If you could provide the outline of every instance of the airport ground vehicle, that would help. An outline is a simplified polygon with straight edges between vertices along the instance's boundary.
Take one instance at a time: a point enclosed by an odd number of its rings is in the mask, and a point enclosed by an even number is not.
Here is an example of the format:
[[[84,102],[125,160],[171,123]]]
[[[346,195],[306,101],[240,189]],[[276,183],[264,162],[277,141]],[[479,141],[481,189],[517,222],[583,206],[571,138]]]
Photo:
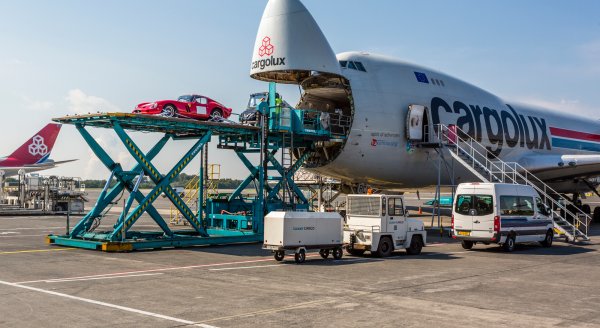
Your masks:
[[[496,243],[502,246],[505,251],[513,251],[516,243],[529,242],[538,242],[547,248],[552,245],[554,234],[554,224],[550,216],[551,212],[542,201],[538,194],[532,187],[527,185],[496,183],[464,183],[458,185],[452,214],[452,226],[453,238],[461,240],[463,248],[470,249],[478,242],[486,244]]]
[[[303,263],[306,258],[306,251],[310,249],[320,249],[319,253],[325,260],[331,252],[334,259],[341,259],[343,255],[343,237],[342,233],[343,227],[343,219],[338,213],[332,212],[294,212],[272,211],[265,218],[264,239],[263,248],[272,250],[277,261],[281,261],[284,259],[286,250],[293,250],[295,255],[295,263]]]
[[[248,102],[246,110],[245,110],[240,114],[239,119],[241,124],[258,125],[258,108],[257,110],[259,104],[264,101],[268,101],[268,97],[269,93],[267,92],[260,92],[251,94]],[[282,108],[288,108],[293,109],[285,100],[282,100]],[[277,92],[276,97],[279,97],[279,94]]]
[[[346,226],[344,230],[344,242],[349,253],[355,255],[362,255],[365,251],[369,251],[373,254],[382,257],[389,256],[394,250],[405,249],[409,255],[419,255],[426,242],[426,232],[422,221],[407,218],[403,197],[399,195],[348,195],[347,200]]]
[[[190,95],[182,95],[176,100],[161,100],[153,102],[146,102],[137,105],[132,113],[155,115],[162,115],[170,117],[181,117],[200,120],[207,120],[213,118],[227,118],[231,115],[232,109],[227,107],[220,103],[208,97],[201,95],[194,94]]]

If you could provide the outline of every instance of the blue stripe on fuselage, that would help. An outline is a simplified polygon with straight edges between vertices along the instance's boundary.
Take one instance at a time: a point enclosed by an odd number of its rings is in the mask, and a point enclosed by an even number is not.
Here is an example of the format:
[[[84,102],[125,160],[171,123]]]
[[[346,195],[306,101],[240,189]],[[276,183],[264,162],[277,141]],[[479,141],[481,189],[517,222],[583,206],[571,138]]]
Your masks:
[[[591,142],[580,141],[576,140],[559,138],[555,137],[552,137],[552,147],[565,148],[590,151],[600,152],[600,144]]]

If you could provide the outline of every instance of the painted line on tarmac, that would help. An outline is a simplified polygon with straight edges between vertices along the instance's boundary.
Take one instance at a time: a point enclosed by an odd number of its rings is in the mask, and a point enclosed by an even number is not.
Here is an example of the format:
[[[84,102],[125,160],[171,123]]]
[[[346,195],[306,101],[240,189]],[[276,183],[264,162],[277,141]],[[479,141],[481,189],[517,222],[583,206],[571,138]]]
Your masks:
[[[270,314],[284,311],[299,308],[318,305],[322,304],[333,303],[337,300],[329,299],[325,299],[323,300],[311,301],[287,306],[268,309],[250,312],[234,315],[215,318],[206,320],[202,320],[201,322],[205,323],[219,321],[237,319],[247,317],[255,316],[263,314]]]
[[[94,275],[80,276],[60,278],[44,279],[18,282],[14,282],[14,284],[28,284],[32,283],[45,282],[50,280],[73,279],[85,279],[92,280],[88,278],[122,276],[137,274],[170,271],[203,268],[208,268],[212,267],[221,266],[241,264],[258,263],[262,262],[273,261],[273,257],[259,259],[243,261],[205,264],[186,266],[161,268],[144,270],[128,271]],[[312,254],[305,257],[314,257],[319,256],[318,254]],[[75,249],[73,248],[68,248],[64,250],[71,249]]]
[[[19,288],[65,298],[77,301],[106,307],[147,316],[184,324],[207,328],[217,328],[214,326],[206,325],[183,319],[160,314],[123,306],[95,300],[47,290],[34,287],[21,285],[0,280],[0,284],[13,287]]]
[[[209,269],[209,271],[222,271],[231,270],[248,269],[259,268],[272,267],[281,266],[284,264],[275,264],[271,265],[267,265],[251,266],[237,267],[221,268]]]
[[[47,234],[27,235],[22,235],[19,233],[14,233],[16,234],[6,235],[0,235],[0,238],[12,238],[29,237],[44,237],[49,235]]]
[[[4,231],[23,230],[38,230],[57,229],[65,229],[65,226],[61,226],[59,227],[50,227],[32,228],[26,228],[22,227],[14,228],[6,228],[0,229],[0,231]]]
[[[147,273],[143,274],[134,274],[130,275],[112,276],[104,277],[82,278],[71,278],[57,279],[53,279],[41,281],[37,281],[35,282],[56,283],[64,282],[81,281],[97,280],[108,279],[125,278],[134,277],[151,276],[162,275],[165,273]],[[32,283],[30,282],[24,281],[26,282],[20,282],[16,284],[23,284]]]
[[[0,255],[11,254],[31,253],[46,252],[60,251],[64,251],[77,250],[74,248],[57,248],[55,249],[36,249],[28,250],[8,251],[0,251]]]

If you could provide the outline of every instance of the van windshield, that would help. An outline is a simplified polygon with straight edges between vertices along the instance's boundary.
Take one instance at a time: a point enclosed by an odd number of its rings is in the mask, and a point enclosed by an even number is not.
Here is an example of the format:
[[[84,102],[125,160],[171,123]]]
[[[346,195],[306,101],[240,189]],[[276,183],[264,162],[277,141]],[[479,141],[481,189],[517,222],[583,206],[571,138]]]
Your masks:
[[[481,216],[493,214],[493,197],[490,195],[458,195],[457,198],[454,211],[459,214],[464,215]]]

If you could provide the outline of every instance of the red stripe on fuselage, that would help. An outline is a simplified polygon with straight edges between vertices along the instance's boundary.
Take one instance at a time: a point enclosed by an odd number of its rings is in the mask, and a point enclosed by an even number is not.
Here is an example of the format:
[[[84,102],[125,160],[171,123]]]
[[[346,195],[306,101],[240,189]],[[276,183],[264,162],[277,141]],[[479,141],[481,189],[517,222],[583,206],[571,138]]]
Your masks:
[[[550,127],[550,132],[553,137],[561,137],[582,140],[597,142],[600,142],[600,134],[595,134],[576,131],[565,129],[560,128]]]

